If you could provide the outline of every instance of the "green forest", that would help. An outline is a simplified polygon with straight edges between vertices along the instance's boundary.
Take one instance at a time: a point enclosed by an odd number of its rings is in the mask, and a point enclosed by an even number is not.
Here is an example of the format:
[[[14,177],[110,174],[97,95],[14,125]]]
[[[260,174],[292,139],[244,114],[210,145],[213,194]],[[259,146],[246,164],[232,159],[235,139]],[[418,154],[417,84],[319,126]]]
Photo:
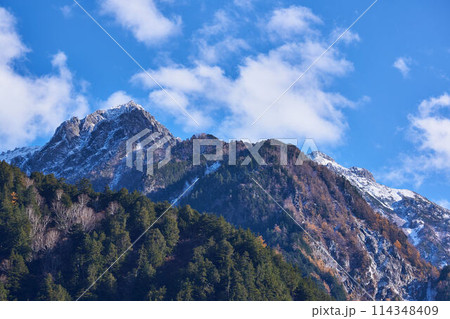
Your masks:
[[[171,207],[169,202],[153,202],[145,196],[137,192],[130,193],[125,189],[115,192],[107,189],[103,192],[95,192],[88,180],[82,180],[76,185],[70,185],[52,175],[33,173],[28,177],[17,168],[1,161],[0,166],[0,300],[76,300],[82,295],[81,300],[331,300],[329,293],[299,269],[286,262],[279,252],[269,248],[262,237],[254,234],[248,230],[235,228],[221,217],[197,212],[187,205],[183,207]],[[102,273],[104,274],[87,293],[83,294]],[[136,241],[130,250],[126,250]]]

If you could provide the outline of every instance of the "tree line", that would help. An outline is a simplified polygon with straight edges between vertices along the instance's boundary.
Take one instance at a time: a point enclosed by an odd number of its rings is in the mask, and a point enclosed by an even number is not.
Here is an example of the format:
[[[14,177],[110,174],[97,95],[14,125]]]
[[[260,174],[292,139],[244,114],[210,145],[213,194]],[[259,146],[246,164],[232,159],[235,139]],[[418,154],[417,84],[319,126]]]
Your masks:
[[[87,179],[82,180],[75,185],[70,185],[52,175],[34,173],[28,176],[15,167],[1,161],[0,166],[0,300],[75,300],[115,261],[114,266],[88,291],[84,294],[82,300],[331,300],[330,294],[301,270],[285,261],[279,253],[266,245],[263,238],[247,230],[234,227],[221,217],[197,212],[189,206],[173,207],[167,202],[154,202],[138,192],[129,193],[125,188],[116,192],[106,188],[104,192],[95,192]],[[121,259],[117,258],[164,212],[163,216]]]

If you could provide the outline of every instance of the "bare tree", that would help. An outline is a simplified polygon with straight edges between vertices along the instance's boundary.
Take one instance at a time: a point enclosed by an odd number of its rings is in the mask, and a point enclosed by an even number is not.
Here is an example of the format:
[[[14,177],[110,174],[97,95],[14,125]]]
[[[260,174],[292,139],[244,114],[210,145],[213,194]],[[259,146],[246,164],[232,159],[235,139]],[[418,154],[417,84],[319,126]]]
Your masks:
[[[54,248],[59,239],[60,235],[60,232],[55,229],[52,229],[48,231],[45,236],[43,248],[47,250],[50,249]]]
[[[62,196],[64,193],[65,192],[61,189],[57,189],[59,190],[56,190],[56,199],[57,201],[61,201]]]
[[[56,216],[55,221],[57,225],[57,228],[64,232],[64,233],[67,232],[74,223],[75,219],[71,209],[67,208],[61,201],[54,201],[52,204],[52,210],[55,215]]]
[[[77,204],[73,206],[79,206],[76,210],[76,222],[80,224],[81,224],[83,230],[86,231],[90,231],[94,229],[96,223],[96,219],[94,210],[92,208],[84,206],[81,206],[81,204]]]
[[[0,262],[0,272],[3,273],[7,273],[10,271],[12,264],[11,266],[11,261],[9,259],[5,259]]]
[[[44,240],[46,232],[46,228],[50,221],[50,216],[41,216],[36,213],[32,207],[27,207],[26,212],[30,222],[31,226],[30,235],[32,242],[31,247],[33,252],[36,253],[44,248]]]
[[[32,188],[32,192],[36,201],[36,203],[39,207],[43,207],[42,206],[45,202],[44,198],[41,196],[35,186],[31,186]]]
[[[120,206],[120,204],[115,201],[114,202],[110,202],[106,210],[107,214],[111,216],[116,214],[119,210]]]
[[[26,189],[27,189],[34,184],[34,181],[31,179],[27,177],[24,178],[24,182]]]
[[[87,206],[88,202],[89,204],[90,198],[87,194],[82,194],[78,196],[78,203],[82,206]]]

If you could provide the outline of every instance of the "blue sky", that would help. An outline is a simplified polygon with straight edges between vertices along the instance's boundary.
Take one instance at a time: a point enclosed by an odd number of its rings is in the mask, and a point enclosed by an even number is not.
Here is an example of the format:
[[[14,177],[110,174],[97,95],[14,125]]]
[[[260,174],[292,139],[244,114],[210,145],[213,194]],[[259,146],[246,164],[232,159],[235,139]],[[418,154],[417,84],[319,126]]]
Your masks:
[[[199,132],[210,132],[222,138],[313,138],[320,149],[332,156],[343,165],[364,167],[374,172],[376,179],[388,185],[411,189],[445,205],[450,206],[450,83],[449,1],[379,0],[343,38],[284,96],[255,124],[251,124],[271,102],[299,76],[373,1],[349,0],[268,1],[256,0],[215,1],[135,0],[124,1],[114,0],[79,1],[156,80],[160,82],[175,99],[175,104],[153,81],[71,0],[54,1],[0,0],[0,43],[3,50],[0,57],[0,150],[45,143],[59,123],[73,115],[82,116],[100,108],[106,108],[133,98],[178,136],[185,138]],[[196,125],[184,112],[190,113],[200,125]]]

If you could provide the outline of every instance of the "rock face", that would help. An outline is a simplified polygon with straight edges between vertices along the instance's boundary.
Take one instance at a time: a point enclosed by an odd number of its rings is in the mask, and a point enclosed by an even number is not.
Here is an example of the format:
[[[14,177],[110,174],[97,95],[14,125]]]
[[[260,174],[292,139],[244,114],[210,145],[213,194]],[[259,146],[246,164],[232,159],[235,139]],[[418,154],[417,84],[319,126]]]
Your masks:
[[[125,161],[126,155],[126,141],[145,129],[149,130],[149,134],[157,132],[168,138],[169,144],[173,144],[177,141],[172,134],[152,116],[140,106],[132,102],[106,110],[99,110],[81,119],[75,117],[61,124],[49,142],[41,148],[22,156],[10,158],[9,162],[18,166],[26,172],[30,173],[36,171],[42,172],[47,174],[52,173],[59,177],[64,177],[68,182],[73,183],[79,181],[82,177],[90,179],[95,189],[102,190],[107,185],[112,188],[121,187],[128,187],[132,189],[139,189],[144,173],[128,168]],[[122,175],[127,175],[127,180],[121,180]],[[149,147],[153,144],[149,143]]]
[[[371,173],[364,169],[355,167],[347,168],[340,165],[327,155],[319,152],[314,152],[310,157],[316,162],[341,175],[359,190],[364,198],[374,210],[385,216],[403,230],[410,240],[418,249],[422,257],[437,267],[441,268],[449,264],[450,248],[450,211],[430,201],[417,193],[407,190],[391,188],[376,182]]]
[[[276,248],[289,261],[303,265],[305,257],[321,270],[329,271],[340,279],[352,299],[424,299],[426,283],[434,270],[420,258],[419,254],[403,232],[386,218],[375,212],[360,195],[357,189],[341,176],[314,162],[306,161],[300,166],[294,165],[299,151],[293,150],[297,155],[289,156],[289,165],[281,166],[276,164],[243,166],[239,165],[233,167],[222,165],[213,174],[201,175],[192,192],[182,199],[183,204],[188,203],[202,211],[214,212],[221,215],[233,224],[248,228],[261,235],[269,245]],[[273,163],[274,149],[267,145],[260,149],[267,163]],[[242,163],[248,154],[243,149],[238,154],[238,163]],[[313,268],[310,272],[322,278],[322,274]],[[181,191],[181,187],[173,191],[173,195]],[[261,189],[255,180],[261,185]],[[288,214],[294,219],[294,223]]]
[[[25,161],[41,148],[37,146],[32,146],[34,147],[24,147],[16,148],[16,149],[0,153],[0,161],[4,160],[5,161],[9,163],[11,163],[13,159],[17,166],[23,166],[23,162]]]
[[[140,106],[131,102],[105,111],[98,111],[82,119],[74,118],[63,123],[49,142],[38,150],[19,152],[15,158],[11,152],[0,155],[27,172],[39,171],[54,174],[73,183],[84,177],[91,179],[95,189],[102,190],[106,186],[116,189],[123,187],[144,192],[153,200],[173,200],[195,181],[195,185],[180,200],[179,204],[190,204],[193,208],[218,214],[235,225],[250,229],[261,236],[265,242],[278,251],[289,261],[302,267],[337,298],[342,298],[340,282],[352,299],[426,299],[426,286],[437,270],[422,259],[412,243],[429,253],[420,253],[436,265],[442,265],[442,257],[436,257],[436,252],[444,256],[445,250],[438,250],[437,244],[430,244],[428,239],[441,240],[448,246],[448,212],[413,192],[396,190],[377,184],[371,173],[361,168],[342,169],[330,158],[322,154],[313,161],[307,160],[301,165],[295,165],[300,152],[295,146],[289,146],[288,165],[280,165],[278,148],[265,142],[259,153],[269,165],[257,165],[255,161],[243,165],[249,152],[243,143],[237,145],[237,165],[227,165],[230,145],[224,143],[224,162],[202,160],[200,165],[192,165],[193,138],[183,141],[177,139]],[[145,129],[166,138],[171,146],[171,161],[150,175],[127,166],[126,141]],[[140,146],[137,142],[131,155],[135,158]],[[204,134],[196,137],[214,139],[214,136]]]

